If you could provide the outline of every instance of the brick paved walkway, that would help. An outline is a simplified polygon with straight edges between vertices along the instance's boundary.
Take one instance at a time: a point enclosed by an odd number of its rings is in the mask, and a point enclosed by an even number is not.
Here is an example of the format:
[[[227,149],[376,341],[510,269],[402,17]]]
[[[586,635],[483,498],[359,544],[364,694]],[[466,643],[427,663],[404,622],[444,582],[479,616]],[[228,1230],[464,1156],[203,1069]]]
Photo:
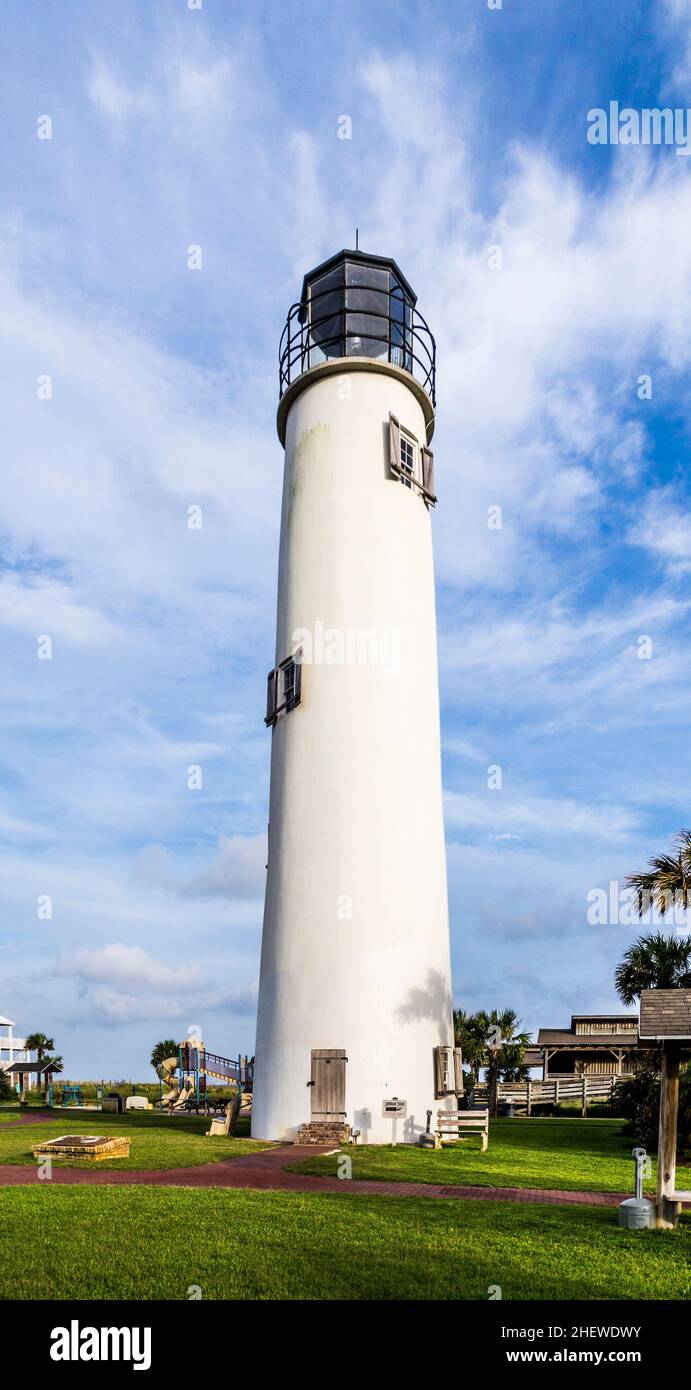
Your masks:
[[[43,1112],[38,1112],[34,1114],[23,1114],[16,1120],[3,1123],[2,1129],[11,1129],[23,1125],[32,1125],[36,1123],[55,1121],[55,1115]]]
[[[104,1171],[97,1167],[85,1169],[53,1167],[51,1183],[71,1185],[136,1185],[164,1187],[212,1187],[249,1188],[262,1190],[402,1197],[503,1200],[526,1203],[583,1205],[614,1207],[628,1194],[585,1192],[520,1188],[504,1188],[397,1182],[320,1177],[287,1171],[287,1165],[334,1150],[318,1146],[283,1145],[272,1149],[214,1163],[185,1168],[156,1170]],[[27,1185],[38,1182],[34,1165],[1,1165],[0,1170],[0,1186]]]

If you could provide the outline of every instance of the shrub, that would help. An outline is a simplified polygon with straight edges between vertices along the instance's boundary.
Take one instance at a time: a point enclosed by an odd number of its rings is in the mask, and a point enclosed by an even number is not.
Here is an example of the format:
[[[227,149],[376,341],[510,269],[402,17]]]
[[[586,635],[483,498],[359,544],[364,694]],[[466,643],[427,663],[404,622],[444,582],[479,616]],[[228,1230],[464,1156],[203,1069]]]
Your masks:
[[[8,1075],[4,1070],[0,1070],[0,1101],[16,1101],[17,1098],[16,1093]]]
[[[657,1152],[660,1097],[660,1079],[651,1066],[627,1079],[621,1084],[619,1109],[625,1120],[623,1132],[651,1152]],[[691,1149],[691,1069],[687,1066],[681,1073],[679,1091],[678,1130],[678,1153],[681,1158]]]
[[[595,1100],[589,1100],[587,1104],[587,1118],[622,1118],[624,1113],[619,1098],[616,1094],[613,1102],[607,1098],[602,1098]],[[567,1101],[551,1106],[551,1112],[554,1116],[569,1117],[582,1116],[581,1102]]]

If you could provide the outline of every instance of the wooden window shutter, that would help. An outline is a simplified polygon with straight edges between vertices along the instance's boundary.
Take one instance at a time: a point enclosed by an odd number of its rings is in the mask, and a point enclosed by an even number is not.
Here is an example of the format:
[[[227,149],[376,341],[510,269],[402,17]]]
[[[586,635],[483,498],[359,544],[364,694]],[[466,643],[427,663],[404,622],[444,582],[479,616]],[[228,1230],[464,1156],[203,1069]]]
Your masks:
[[[433,452],[428,448],[423,446],[421,450],[422,458],[423,491],[426,501],[434,505],[437,500],[434,489],[434,459]]]
[[[393,414],[389,414],[389,466],[392,476],[398,478],[401,474],[400,449],[400,423]]]
[[[464,1091],[462,1063],[462,1050],[460,1046],[454,1046],[454,1088],[457,1095],[462,1095]]]
[[[300,704],[301,700],[301,683],[302,661],[302,648],[294,654],[295,673],[294,676],[294,706]]]
[[[276,719],[277,693],[277,685],[278,671],[274,669],[268,673],[267,684],[267,704],[265,722],[267,726],[273,724]]]
[[[434,1047],[434,1074],[435,1096],[438,1097],[442,1094],[442,1065],[439,1047]]]
[[[453,1074],[454,1059],[453,1054],[454,1049],[449,1046],[440,1045],[434,1048],[435,1066],[435,1090],[438,1098],[454,1093]]]

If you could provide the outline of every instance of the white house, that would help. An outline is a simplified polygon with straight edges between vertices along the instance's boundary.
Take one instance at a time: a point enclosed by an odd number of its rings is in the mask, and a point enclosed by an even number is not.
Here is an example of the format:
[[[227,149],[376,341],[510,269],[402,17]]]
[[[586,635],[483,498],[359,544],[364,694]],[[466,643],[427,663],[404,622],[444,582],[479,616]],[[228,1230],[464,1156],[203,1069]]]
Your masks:
[[[25,1038],[15,1036],[13,1030],[15,1026],[14,1022],[0,1014],[0,1069],[10,1073],[13,1083],[16,1084],[18,1079],[13,1070],[13,1063],[18,1062],[31,1063],[31,1053],[26,1049]],[[30,1089],[34,1084],[33,1078],[27,1078],[26,1084]]]

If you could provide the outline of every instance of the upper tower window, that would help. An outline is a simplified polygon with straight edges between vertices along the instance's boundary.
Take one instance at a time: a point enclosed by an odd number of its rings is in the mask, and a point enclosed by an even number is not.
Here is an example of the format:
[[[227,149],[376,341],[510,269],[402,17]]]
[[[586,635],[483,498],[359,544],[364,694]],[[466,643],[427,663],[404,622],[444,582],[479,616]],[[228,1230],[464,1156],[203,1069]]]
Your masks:
[[[435,344],[428,327],[416,308],[416,295],[394,262],[388,258],[366,255],[359,251],[342,251],[305,276],[300,301],[291,308],[280,347],[280,383],[281,395],[296,378],[309,369],[331,359],[361,357],[373,360],[384,360],[416,377],[434,403],[435,379]]]
[[[401,431],[400,436],[400,448],[401,482],[409,488],[412,486],[412,482],[416,477],[416,447],[415,442]]]

